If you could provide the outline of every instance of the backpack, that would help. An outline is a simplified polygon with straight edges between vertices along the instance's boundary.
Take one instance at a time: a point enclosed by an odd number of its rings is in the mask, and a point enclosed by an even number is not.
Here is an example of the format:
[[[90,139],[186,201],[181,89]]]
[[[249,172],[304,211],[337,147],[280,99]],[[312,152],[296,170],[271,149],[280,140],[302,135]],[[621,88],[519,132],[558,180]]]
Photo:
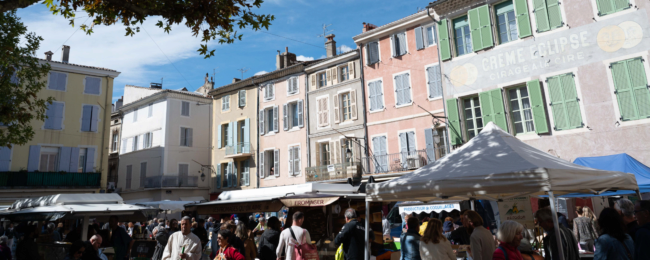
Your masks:
[[[311,245],[311,243],[307,243],[299,242],[299,241],[296,237],[294,231],[293,233],[292,227],[289,227],[290,232],[293,238],[293,239],[299,244],[295,246],[294,251],[295,259],[298,260],[320,260],[319,257],[317,248],[315,245]],[[300,241],[304,241],[305,239],[305,232],[307,232],[303,230],[303,234]]]

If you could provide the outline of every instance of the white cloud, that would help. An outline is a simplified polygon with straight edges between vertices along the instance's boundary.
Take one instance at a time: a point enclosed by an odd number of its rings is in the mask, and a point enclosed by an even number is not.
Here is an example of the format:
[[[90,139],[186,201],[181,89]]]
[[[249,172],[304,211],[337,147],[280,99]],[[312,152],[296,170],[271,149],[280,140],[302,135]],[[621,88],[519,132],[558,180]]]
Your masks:
[[[264,71],[260,71],[254,74],[254,76],[257,76],[262,75],[268,73],[267,71],[263,70]]]
[[[314,57],[308,57],[301,55],[300,55],[295,58],[299,61],[310,61],[314,60]]]
[[[327,57],[326,55],[320,55],[322,56],[318,59],[323,59]]]
[[[342,53],[343,53],[356,49],[356,45],[355,48],[352,48],[346,45],[341,45],[340,48]]]

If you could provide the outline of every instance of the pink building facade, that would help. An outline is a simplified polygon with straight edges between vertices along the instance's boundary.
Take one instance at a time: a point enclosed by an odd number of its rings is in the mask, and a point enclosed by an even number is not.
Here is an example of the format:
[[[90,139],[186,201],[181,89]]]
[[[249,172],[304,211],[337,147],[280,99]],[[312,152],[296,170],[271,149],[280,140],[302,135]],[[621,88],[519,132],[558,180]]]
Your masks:
[[[431,115],[444,117],[443,97],[434,23],[424,10],[391,23],[379,27],[364,23],[363,33],[352,38],[360,48],[364,83],[368,138],[371,162],[364,169],[365,174],[402,172],[423,166],[445,155],[447,150],[446,143],[445,119],[435,120]]]

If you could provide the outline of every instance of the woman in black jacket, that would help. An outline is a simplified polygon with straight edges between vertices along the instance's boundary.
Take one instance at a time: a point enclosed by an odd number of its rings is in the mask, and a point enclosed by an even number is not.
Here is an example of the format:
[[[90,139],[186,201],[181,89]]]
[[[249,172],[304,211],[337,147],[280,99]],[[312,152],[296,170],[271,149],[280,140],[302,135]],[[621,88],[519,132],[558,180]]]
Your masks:
[[[258,258],[261,260],[276,260],[276,250],[278,246],[280,237],[280,231],[281,223],[277,217],[270,217],[267,222],[268,229],[265,230],[261,237],[260,242],[258,248]]]

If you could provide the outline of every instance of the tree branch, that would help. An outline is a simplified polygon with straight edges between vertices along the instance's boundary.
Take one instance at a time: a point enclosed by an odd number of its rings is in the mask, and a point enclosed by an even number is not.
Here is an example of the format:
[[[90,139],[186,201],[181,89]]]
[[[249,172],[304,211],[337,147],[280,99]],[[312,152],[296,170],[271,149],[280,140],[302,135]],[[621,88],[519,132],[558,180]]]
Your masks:
[[[25,8],[35,3],[40,2],[37,0],[3,0],[5,1],[0,1],[0,13],[2,13],[13,10],[21,8]]]

